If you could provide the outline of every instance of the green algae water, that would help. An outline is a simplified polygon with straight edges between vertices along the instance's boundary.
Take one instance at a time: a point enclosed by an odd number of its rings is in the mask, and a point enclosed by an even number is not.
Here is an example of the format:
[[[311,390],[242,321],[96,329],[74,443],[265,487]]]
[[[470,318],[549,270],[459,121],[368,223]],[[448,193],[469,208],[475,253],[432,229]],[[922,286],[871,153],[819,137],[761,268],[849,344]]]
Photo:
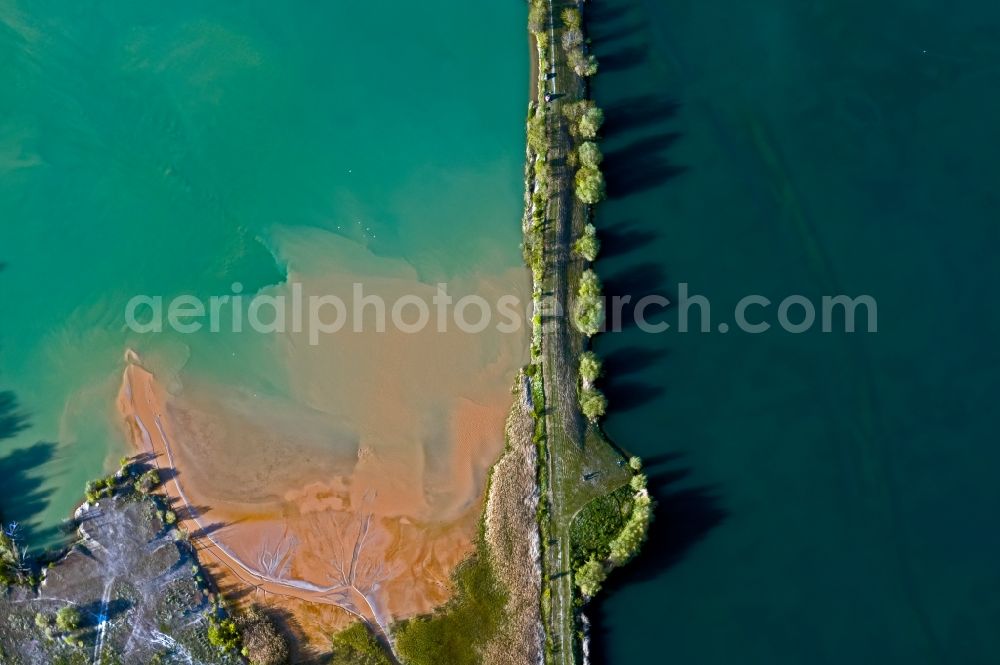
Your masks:
[[[388,9],[372,3],[193,3],[0,1],[0,236],[0,392],[0,459],[3,517],[21,522],[32,546],[56,542],[56,528],[80,499],[84,484],[113,465],[127,447],[115,423],[115,404],[126,346],[155,355],[173,369],[245,391],[281,397],[287,390],[287,371],[261,341],[230,335],[138,337],[124,328],[124,305],[133,295],[226,295],[237,281],[247,294],[284,280],[290,261],[275,241],[318,232],[355,244],[357,252],[402,261],[426,283],[476,274],[500,274],[519,265],[526,61],[523,4],[397,3]],[[321,242],[295,260],[322,264]]]
[[[649,547],[632,568],[615,573],[610,594],[595,613],[595,662],[694,665],[836,663],[897,664],[986,664],[1000,661],[1000,540],[993,525],[1000,506],[995,405],[1000,393],[999,318],[990,292],[1000,281],[996,183],[1000,104],[1000,7],[995,3],[768,1],[752,3],[610,0],[591,4],[591,31],[602,66],[593,90],[608,117],[604,147],[610,199],[597,214],[606,249],[598,267],[610,293],[666,293],[676,300],[682,281],[712,301],[713,333],[645,335],[634,328],[599,338],[598,349],[606,359],[610,436],[650,461],[651,486],[660,504]],[[878,300],[878,334],[718,333],[716,323],[733,323],[733,306],[746,294],[763,294],[776,304],[791,293],[813,297],[870,294]],[[664,320],[677,325],[676,308]]]

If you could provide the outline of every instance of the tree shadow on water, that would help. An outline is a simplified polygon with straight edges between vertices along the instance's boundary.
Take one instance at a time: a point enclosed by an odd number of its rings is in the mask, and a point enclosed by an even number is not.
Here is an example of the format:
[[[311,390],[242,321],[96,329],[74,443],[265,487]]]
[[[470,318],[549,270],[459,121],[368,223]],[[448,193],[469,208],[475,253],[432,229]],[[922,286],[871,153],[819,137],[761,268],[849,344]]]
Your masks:
[[[595,21],[591,21],[591,29],[589,31],[594,43],[601,46],[605,46],[614,41],[632,36],[638,33],[644,28],[644,24],[640,22],[633,22],[628,24],[616,26],[614,25],[609,26],[606,22],[602,25]]]
[[[0,440],[12,438],[29,427],[30,423],[27,415],[20,409],[16,395],[10,391],[0,391]]]
[[[633,131],[640,131],[672,119],[679,113],[681,106],[680,102],[675,99],[654,94],[643,94],[618,101],[606,106],[605,111],[606,120],[602,132],[605,137],[610,138]]]
[[[674,299],[667,285],[667,276],[662,266],[654,262],[643,262],[608,277],[604,284],[607,313],[607,331],[613,333],[621,332],[636,326],[640,321],[652,325],[661,323]],[[655,296],[663,300],[654,300],[651,296]]]
[[[0,457],[0,476],[3,480],[3,491],[0,495],[0,517],[6,526],[15,521],[19,526],[19,540],[30,542],[47,541],[60,534],[59,527],[39,528],[35,525],[35,518],[47,508],[53,490],[43,489],[44,479],[36,475],[36,471],[53,460],[57,446],[51,442],[38,442],[30,446],[16,449]]]
[[[667,349],[656,348],[630,347],[618,349],[609,353],[603,357],[604,374],[609,377],[623,377],[646,370],[659,364],[668,354]]]
[[[623,198],[658,186],[686,172],[688,167],[673,164],[667,156],[668,149],[682,136],[676,132],[668,132],[640,139],[607,153],[605,157],[605,173],[609,197]]]
[[[643,46],[629,47],[622,48],[615,52],[599,55],[599,70],[605,73],[615,71],[625,70],[637,65],[647,59],[649,50],[648,46],[642,45]]]
[[[622,222],[613,226],[603,227],[599,230],[599,236],[601,243],[600,258],[604,259],[621,256],[641,248],[656,239],[657,234],[643,229],[636,222]]]
[[[591,621],[591,662],[597,665],[606,665],[617,662],[610,652],[610,643],[607,637],[610,616],[607,598],[613,599],[616,593],[631,585],[652,582],[683,560],[697,544],[704,540],[710,532],[724,523],[729,515],[722,506],[717,487],[710,486],[680,486],[691,474],[691,468],[675,465],[680,455],[666,454],[660,456],[647,458],[646,470],[649,474],[649,490],[656,503],[655,518],[650,528],[649,538],[638,557],[622,569],[613,572],[599,598],[586,608],[585,612]]]

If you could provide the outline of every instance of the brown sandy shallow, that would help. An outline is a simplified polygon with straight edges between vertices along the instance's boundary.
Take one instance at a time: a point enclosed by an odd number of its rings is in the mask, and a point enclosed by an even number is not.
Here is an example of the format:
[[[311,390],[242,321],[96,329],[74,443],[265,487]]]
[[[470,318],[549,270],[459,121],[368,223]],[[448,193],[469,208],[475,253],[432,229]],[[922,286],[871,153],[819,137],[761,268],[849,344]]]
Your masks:
[[[308,643],[322,649],[331,633],[359,617],[387,636],[392,621],[433,610],[450,598],[450,573],[473,549],[488,471],[503,449],[504,421],[512,402],[509,387],[524,358],[524,330],[515,334],[442,332],[432,329],[414,335],[391,330],[378,334],[337,333],[313,347],[304,332],[277,336],[272,349],[286,369],[286,395],[253,396],[197,376],[184,375],[183,386],[158,379],[158,368],[129,351],[117,406],[134,446],[176,472],[165,484],[170,495],[187,508],[181,514],[210,571],[226,594],[285,609]],[[339,273],[290,262],[289,282],[303,283],[306,292],[348,296],[360,264],[371,271],[364,278],[366,291],[391,298],[414,293],[429,300],[434,291],[405,267],[368,256],[356,261],[342,254]],[[455,291],[494,297],[523,278],[517,273],[493,280],[474,278],[455,285]],[[327,260],[338,248],[321,246]]]

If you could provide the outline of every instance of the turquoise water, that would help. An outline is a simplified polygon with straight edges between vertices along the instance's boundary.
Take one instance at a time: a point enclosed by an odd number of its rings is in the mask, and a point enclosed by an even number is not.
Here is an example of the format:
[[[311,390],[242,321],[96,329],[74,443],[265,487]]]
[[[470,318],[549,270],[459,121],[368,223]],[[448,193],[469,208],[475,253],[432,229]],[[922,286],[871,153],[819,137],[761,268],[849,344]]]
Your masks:
[[[295,6],[262,2],[140,4],[34,1],[0,1],[0,236],[0,304],[0,389],[12,393],[5,413],[23,414],[30,426],[20,431],[8,417],[0,438],[4,517],[26,523],[31,544],[52,543],[55,528],[80,499],[85,481],[97,476],[127,449],[113,415],[126,345],[169,359],[174,368],[235,388],[279,394],[286,388],[283,369],[262,342],[229,335],[139,338],[124,331],[123,306],[132,295],[226,294],[237,280],[248,294],[285,278],[285,258],[276,259],[270,239],[321,228],[377,255],[405,261],[427,283],[472,274],[495,275],[520,264],[518,247],[527,69],[523,5],[514,2],[477,6],[440,2],[383,6],[363,3],[308,3]]]
[[[713,320],[732,322],[732,306],[744,295],[760,293],[777,302],[788,295],[872,294],[880,305],[878,334],[642,334],[633,328],[600,338],[597,348],[608,360],[611,436],[647,459],[660,508],[650,547],[633,569],[621,572],[597,614],[596,648],[609,663],[666,662],[676,665],[992,663],[1000,661],[1000,542],[993,527],[1000,505],[995,405],[1000,392],[999,317],[990,292],[999,283],[995,147],[1000,143],[1000,6],[984,2],[798,2],[718,3],[611,0],[593,6],[592,30],[603,65],[594,92],[608,112],[605,149],[611,199],[597,214],[607,250],[598,265],[611,293],[678,292],[681,281],[712,300]]]

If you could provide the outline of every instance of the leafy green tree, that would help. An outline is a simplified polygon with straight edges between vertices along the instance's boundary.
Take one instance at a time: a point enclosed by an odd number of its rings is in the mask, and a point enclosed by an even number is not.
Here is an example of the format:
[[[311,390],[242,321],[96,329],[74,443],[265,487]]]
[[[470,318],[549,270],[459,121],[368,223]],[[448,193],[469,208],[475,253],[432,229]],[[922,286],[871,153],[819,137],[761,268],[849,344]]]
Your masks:
[[[147,494],[152,491],[155,487],[159,485],[161,481],[157,469],[152,469],[145,472],[135,481],[134,486],[136,491],[142,494]]]
[[[590,77],[595,75],[598,70],[598,62],[596,56],[592,54],[585,54],[582,48],[578,47],[568,52],[568,61],[570,65],[579,76],[584,77]]]
[[[596,229],[592,223],[585,226],[583,235],[575,242],[573,248],[576,253],[588,261],[593,262],[597,257],[599,253],[601,244],[596,235]]]
[[[595,106],[588,106],[582,112],[577,123],[576,129],[578,134],[585,139],[595,139],[604,121],[604,114],[603,110]]]
[[[632,456],[629,461],[629,465],[632,470],[636,471],[640,471],[643,467],[643,463],[641,458],[637,456]]]
[[[632,514],[622,531],[610,544],[610,561],[615,566],[621,566],[636,555],[647,538],[649,526],[652,516],[652,502],[647,491],[643,489],[637,493]]]
[[[220,619],[210,614],[207,632],[207,636],[209,643],[223,651],[229,652],[236,650],[240,647],[240,634],[236,623],[231,619]]]
[[[564,50],[568,53],[581,47],[584,41],[584,36],[582,30],[575,28],[569,28],[563,32],[561,41]]]
[[[585,113],[589,108],[595,108],[595,103],[591,100],[585,99],[572,102],[568,102],[562,106],[562,114],[574,125],[578,124]]]
[[[585,351],[580,358],[580,368],[579,370],[581,378],[585,386],[591,385],[600,377],[602,370],[601,361],[593,351]]]
[[[646,489],[648,480],[645,474],[638,473],[630,479],[630,485],[631,489],[637,492]]]
[[[607,577],[607,572],[605,566],[600,562],[592,558],[577,569],[574,577],[576,584],[580,589],[582,594],[589,599],[596,596]]]
[[[592,141],[586,141],[579,146],[578,153],[579,161],[581,165],[585,167],[598,168],[603,160],[603,155],[598,145]]]
[[[582,16],[579,10],[575,8],[566,8],[561,13],[561,18],[565,26],[570,29],[580,29],[582,26]]]
[[[595,388],[590,387],[581,390],[580,399],[580,403],[581,411],[586,418],[592,422],[595,422],[605,415],[608,403],[606,398],[603,393]]]
[[[575,178],[575,189],[577,197],[583,202],[589,205],[597,204],[604,199],[606,195],[606,186],[604,177],[600,170],[596,168],[584,166],[577,171]]]
[[[62,632],[73,632],[79,628],[81,621],[81,614],[78,608],[74,606],[68,605],[59,609],[56,614],[56,625]]]
[[[530,5],[529,9],[528,24],[529,31],[533,33],[544,33],[548,20],[548,8],[547,3],[543,0],[534,0]]]
[[[605,305],[603,296],[601,292],[601,282],[594,271],[587,269],[581,276],[576,304],[574,312],[574,321],[578,329],[586,335],[591,336],[599,332],[605,321]]]

